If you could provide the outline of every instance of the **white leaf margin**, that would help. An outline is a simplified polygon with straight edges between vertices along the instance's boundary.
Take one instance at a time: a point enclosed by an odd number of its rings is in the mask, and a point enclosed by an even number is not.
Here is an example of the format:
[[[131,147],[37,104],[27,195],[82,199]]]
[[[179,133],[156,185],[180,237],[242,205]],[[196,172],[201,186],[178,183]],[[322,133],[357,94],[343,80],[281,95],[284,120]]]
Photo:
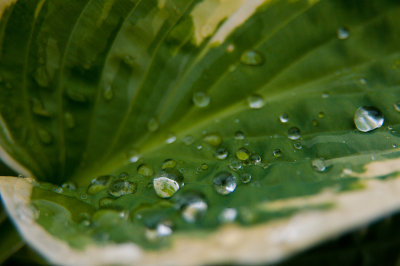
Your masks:
[[[30,205],[30,196],[32,189],[32,181],[28,178],[0,177],[0,192],[7,210],[23,238],[32,247],[52,264],[63,265],[107,265],[111,264],[132,265],[196,265],[228,262],[243,263],[275,263],[325,240],[335,237],[347,231],[366,225],[379,218],[392,214],[400,209],[400,173],[395,177],[385,180],[369,179],[370,173],[385,175],[390,169],[391,173],[400,171],[400,158],[381,162],[374,162],[366,166],[366,172],[363,174],[365,189],[339,193],[324,191],[317,195],[281,201],[271,204],[271,208],[299,205],[330,203],[335,204],[333,209],[321,211],[303,211],[288,218],[250,227],[242,227],[232,224],[221,228],[216,232],[203,237],[177,234],[174,238],[172,247],[164,250],[149,252],[132,243],[107,245],[102,247],[91,246],[82,251],[74,249],[67,244],[51,235],[35,221],[33,211]]]

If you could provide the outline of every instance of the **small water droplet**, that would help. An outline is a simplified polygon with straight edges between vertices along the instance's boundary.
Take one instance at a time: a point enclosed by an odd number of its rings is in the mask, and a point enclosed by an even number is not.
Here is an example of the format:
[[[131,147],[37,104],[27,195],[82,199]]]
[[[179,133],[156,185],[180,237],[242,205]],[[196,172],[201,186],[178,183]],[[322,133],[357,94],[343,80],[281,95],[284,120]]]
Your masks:
[[[114,199],[112,198],[107,197],[100,199],[99,203],[99,207],[102,208],[109,208],[113,205],[114,201]]]
[[[394,149],[398,148],[398,144],[392,144],[392,148],[396,148]]]
[[[384,122],[384,118],[381,112],[381,111],[374,107],[370,106],[364,106],[357,109],[354,115],[354,122],[356,126],[357,129],[362,132],[368,132],[381,127],[382,126]]]
[[[69,88],[69,89],[66,90],[66,96],[72,101],[80,103],[86,103],[88,100],[87,96],[79,92]]]
[[[240,181],[245,184],[249,183],[250,181],[251,183],[252,175],[249,173],[243,173],[241,174],[240,175]]]
[[[157,131],[159,127],[159,123],[158,122],[155,118],[151,118],[148,122],[147,127],[148,125],[148,129],[150,132],[154,132]]]
[[[134,149],[132,149],[127,152],[127,156],[130,162],[133,163],[137,163],[135,162],[139,161],[140,157],[139,153]]]
[[[259,109],[263,107],[264,105],[264,100],[262,96],[258,94],[254,94],[252,95],[251,95],[247,98],[248,104],[251,109]]]
[[[245,148],[244,147],[240,148],[236,153],[236,156],[239,160],[244,161],[248,160],[250,156],[250,152]]]
[[[173,168],[175,168],[177,164],[178,163],[174,160],[172,159],[168,159],[164,161],[162,165],[162,169]]]
[[[361,78],[360,81],[360,82],[362,85],[366,85],[367,84],[367,80],[365,78]]]
[[[64,189],[70,191],[75,191],[77,186],[76,185],[75,183],[71,182],[68,182],[64,183],[60,186]]]
[[[203,139],[203,141],[213,146],[219,146],[222,142],[222,137],[218,134],[210,134],[206,135]]]
[[[315,171],[320,172],[324,172],[327,168],[326,164],[324,159],[319,158],[312,161],[312,166]]]
[[[275,149],[273,152],[273,156],[276,158],[278,158],[282,156],[282,151],[279,149]]]
[[[202,171],[207,170],[208,170],[209,167],[208,164],[204,163],[202,164],[201,165],[201,170],[204,170]]]
[[[194,139],[193,136],[189,135],[188,135],[184,137],[183,141],[185,144],[189,146],[190,145],[194,143]]]
[[[179,171],[172,169],[169,168],[157,174],[157,175],[153,180],[153,186],[156,193],[159,197],[164,198],[169,198],[173,196],[180,188],[182,185],[183,180],[183,176]]]
[[[338,27],[337,34],[337,38],[341,40],[344,40],[349,38],[350,34],[348,29],[344,27],[340,27],[339,29]]]
[[[52,143],[53,142],[53,138],[52,136],[47,130],[43,129],[38,129],[37,132],[40,140],[43,144],[48,145]]]
[[[226,208],[220,213],[219,217],[219,221],[222,223],[230,223],[235,221],[237,217],[238,212],[237,211],[235,208]]]
[[[264,58],[262,54],[256,51],[252,50],[244,52],[241,56],[240,61],[243,64],[251,66],[258,66],[263,64],[264,62]]]
[[[286,113],[282,113],[279,118],[281,123],[288,123],[289,121],[289,115]]]
[[[177,138],[176,137],[175,135],[171,134],[170,133],[166,141],[167,144],[171,144],[175,142]]]
[[[298,150],[302,149],[302,144],[300,142],[296,142],[295,144],[294,142],[294,148]]]
[[[105,176],[100,176],[93,179],[88,187],[87,192],[88,194],[92,195],[97,193],[107,188],[111,183],[114,178],[112,175],[103,175]]]
[[[129,178],[129,174],[126,172],[122,172],[121,174],[120,172],[119,179],[124,180],[128,179]]]
[[[107,84],[104,89],[104,91],[103,96],[106,101],[111,101],[114,95],[113,89],[111,85],[109,84]]]
[[[137,185],[135,182],[131,182],[122,180],[119,180],[114,182],[110,185],[109,194],[112,196],[117,198],[125,195],[132,194],[136,193],[137,189]]]
[[[208,209],[208,205],[202,196],[194,194],[189,194],[191,195],[187,195],[183,200],[183,203],[181,209],[181,213],[182,217],[186,222],[191,223],[195,223],[202,219],[205,215]]]
[[[234,138],[237,140],[244,140],[245,136],[243,132],[241,131],[236,131],[235,134]]]
[[[255,153],[251,154],[250,158],[250,162],[255,165],[260,165],[262,161],[262,159],[260,155]]]
[[[291,127],[290,129],[289,127],[288,134],[288,138],[292,140],[295,140],[300,139],[301,135],[301,132],[299,128],[295,127]]]
[[[67,112],[64,115],[65,124],[67,128],[71,129],[75,127],[75,121],[74,117],[71,113]]]
[[[393,105],[395,111],[400,112],[400,102],[398,102]]]
[[[325,117],[325,113],[323,112],[319,112],[318,114],[318,118],[321,119],[323,119]]]
[[[133,57],[129,55],[125,55],[123,58],[123,62],[127,65],[131,67],[133,67],[135,63],[135,61]]]
[[[233,44],[229,44],[226,48],[226,51],[229,53],[231,53],[235,50],[235,46]]]
[[[329,92],[325,92],[320,96],[324,99],[330,98],[328,97],[330,96]]]
[[[220,160],[225,160],[228,156],[229,155],[228,151],[224,148],[218,148],[215,152],[215,157]]]
[[[228,172],[220,172],[218,173],[217,173],[213,180],[213,184],[216,191],[218,193],[222,195],[227,195],[235,191],[237,184],[236,179],[234,175]]]
[[[206,93],[199,91],[201,92],[196,92],[193,94],[193,98],[192,98],[194,105],[200,108],[204,108],[208,106],[210,103],[210,98]]]
[[[32,101],[32,112],[37,115],[42,117],[46,117],[48,118],[52,117],[51,113],[44,108],[43,104],[39,99],[35,98],[33,98]]]
[[[313,119],[312,121],[312,125],[315,127],[319,125],[319,122],[317,120]]]
[[[229,168],[235,171],[240,171],[238,170],[242,169],[243,166],[241,161],[237,159],[232,159],[231,161],[230,159]]]
[[[154,173],[154,172],[151,166],[150,166],[146,164],[141,164],[137,169],[138,174],[142,175],[143,176],[149,177],[153,175]]]

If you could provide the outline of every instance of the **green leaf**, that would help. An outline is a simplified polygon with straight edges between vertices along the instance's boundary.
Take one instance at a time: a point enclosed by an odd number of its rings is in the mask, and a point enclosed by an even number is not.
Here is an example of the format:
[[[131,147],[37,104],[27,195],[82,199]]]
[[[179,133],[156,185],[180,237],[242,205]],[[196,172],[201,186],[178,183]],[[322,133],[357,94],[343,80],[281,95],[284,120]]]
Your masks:
[[[2,193],[13,184],[20,184],[25,197],[21,208],[28,211],[36,233],[23,230],[25,238],[53,263],[67,263],[65,243],[74,250],[70,263],[83,262],[82,250],[124,243],[132,250],[140,250],[115,262],[133,261],[154,262],[150,250],[157,250],[160,261],[168,254],[172,263],[189,263],[175,248],[186,245],[196,247],[193,257],[198,264],[230,260],[241,262],[273,262],[327,238],[399,209],[400,205],[389,188],[398,186],[398,171],[400,116],[400,29],[399,25],[400,5],[395,1],[320,1],[164,0],[91,0],[67,2],[59,0],[19,0],[5,8],[0,23],[0,112],[2,157],[19,172],[36,180],[31,182],[3,177]],[[256,240],[256,236],[273,230],[285,230],[281,239]],[[237,235],[231,247],[218,248],[218,234],[225,236]],[[52,242],[61,244],[63,252],[52,254],[44,250]],[[275,247],[283,254],[263,252],[254,247]],[[309,228],[292,241],[288,231]],[[217,256],[199,257],[212,247],[219,250]],[[388,197],[380,200],[372,196],[386,190]],[[369,111],[369,123],[359,117]],[[10,194],[6,204],[15,204]],[[327,226],[311,233],[310,228]],[[27,225],[16,222],[21,229]]]

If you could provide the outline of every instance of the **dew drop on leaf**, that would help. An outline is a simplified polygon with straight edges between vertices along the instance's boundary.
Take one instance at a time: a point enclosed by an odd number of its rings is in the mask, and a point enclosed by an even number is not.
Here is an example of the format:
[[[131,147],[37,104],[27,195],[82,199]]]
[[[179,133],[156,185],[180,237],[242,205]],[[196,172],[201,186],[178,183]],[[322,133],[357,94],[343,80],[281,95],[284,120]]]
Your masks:
[[[208,170],[209,167],[208,164],[204,163],[202,164],[200,165],[202,166],[200,166],[202,170]]]
[[[171,144],[175,142],[177,138],[176,137],[175,135],[171,134],[169,134],[167,140],[166,138],[166,142],[167,144]]]
[[[229,163],[229,168],[235,171],[239,171],[238,170],[242,169],[243,166],[241,161],[237,159],[231,159]]]
[[[249,107],[252,109],[259,109],[263,107],[264,105],[264,100],[262,96],[258,94],[253,94],[249,96],[248,97],[247,99]]]
[[[374,107],[370,106],[364,106],[357,109],[354,115],[354,122],[357,129],[362,132],[368,132],[381,127],[384,123],[384,119],[383,115],[380,110]]]
[[[218,134],[210,134],[206,135],[203,139],[203,141],[213,146],[219,146],[222,142],[222,137]]]
[[[159,127],[159,123],[158,123],[157,119],[153,118],[151,118],[148,122],[147,126],[149,131],[152,132],[153,132],[157,131]]]
[[[184,143],[189,146],[190,145],[194,143],[194,139],[193,136],[189,135],[188,135],[184,137],[183,140]]]
[[[230,223],[235,221],[237,217],[238,212],[237,211],[235,208],[227,208],[223,209],[218,218],[221,223]]]
[[[250,155],[250,153],[247,149],[242,147],[243,148],[241,148],[236,152],[236,156],[239,160],[244,161],[248,159],[249,159]]]
[[[153,186],[156,193],[159,197],[164,198],[169,198],[171,197],[179,190],[183,183],[183,176],[179,171],[168,168],[163,171],[162,171],[156,175],[156,176],[153,180]]]
[[[324,172],[327,168],[326,164],[324,159],[318,158],[319,159],[314,159],[312,162],[312,166],[315,171],[320,172]]]
[[[196,195],[197,194],[192,194],[190,195],[186,195],[184,199],[183,197],[181,211],[182,218],[187,222],[190,223],[195,223],[202,219],[205,215],[208,209],[208,205],[202,196]]]
[[[136,193],[137,189],[137,185],[135,182],[131,182],[123,180],[119,180],[114,182],[110,185],[109,194],[112,196],[117,198],[125,195],[132,194]]]
[[[168,159],[164,161],[162,165],[162,169],[173,168],[175,168],[177,164],[175,160],[171,159]]]
[[[229,155],[228,151],[224,148],[218,148],[215,152],[215,157],[220,160],[225,160],[228,156]]]
[[[64,183],[60,186],[64,189],[70,191],[75,191],[77,187],[75,183],[71,182],[67,182],[65,183]]]
[[[227,195],[235,191],[237,184],[236,179],[234,175],[228,172],[220,172],[215,175],[215,176],[213,180],[214,190],[215,188],[216,192],[222,195]]]
[[[37,132],[40,140],[43,144],[48,145],[52,143],[53,142],[53,138],[52,136],[47,130],[43,129],[38,129]]]
[[[292,140],[295,140],[300,139],[301,135],[301,132],[299,128],[295,127],[292,127],[288,129],[288,138]]]
[[[323,112],[319,112],[318,114],[318,118],[321,119],[323,119],[325,117],[325,113]]]
[[[298,150],[301,150],[303,148],[301,143],[299,142],[297,142],[293,144],[294,148]]]
[[[233,44],[229,44],[226,48],[226,51],[229,53],[231,53],[235,50],[235,46]]]
[[[340,27],[339,29],[338,27],[337,34],[337,38],[340,40],[344,40],[349,38],[350,34],[348,29],[344,27]]]
[[[243,132],[241,131],[236,131],[235,134],[235,136],[234,136],[236,140],[244,140],[245,136]]]
[[[99,176],[92,180],[87,190],[87,193],[91,195],[95,194],[105,189],[110,186],[111,183],[114,178],[112,175],[106,175],[102,176]]]
[[[248,51],[246,51],[241,55],[240,62],[243,64],[251,66],[258,66],[263,64],[264,62],[264,58],[262,54],[256,51],[252,50]]]
[[[394,104],[393,107],[395,111],[400,112],[400,102],[398,102]]]
[[[71,129],[75,127],[75,121],[74,117],[70,112],[66,112],[64,115],[65,124],[67,128]]]
[[[77,91],[70,88],[66,90],[66,96],[72,101],[79,103],[86,103],[88,101],[87,96]]]
[[[203,108],[207,107],[210,103],[210,98],[206,93],[199,91],[201,92],[195,92],[193,95],[192,99],[195,106],[199,108]]]
[[[255,153],[254,153],[252,154],[251,154],[250,158],[250,162],[255,165],[257,165],[261,164],[262,160],[261,156],[259,154]]]
[[[139,175],[140,173],[140,175],[148,177],[153,175],[154,173],[154,172],[151,166],[150,166],[146,164],[144,164],[140,165],[137,169]]]
[[[241,176],[239,177],[241,182],[245,184],[249,183],[250,181],[251,183],[252,175],[249,173],[246,172],[239,175]]]
[[[106,101],[111,101],[114,95],[113,89],[111,85],[107,84],[109,85],[106,85],[104,89],[103,96]]]
[[[275,149],[273,152],[273,156],[276,158],[278,158],[282,156],[282,151],[279,149]]]
[[[279,118],[281,123],[288,123],[289,121],[289,117],[287,113],[282,113]]]
[[[100,199],[99,203],[99,207],[102,208],[109,208],[113,205],[114,201],[114,199],[112,198],[107,197]]]

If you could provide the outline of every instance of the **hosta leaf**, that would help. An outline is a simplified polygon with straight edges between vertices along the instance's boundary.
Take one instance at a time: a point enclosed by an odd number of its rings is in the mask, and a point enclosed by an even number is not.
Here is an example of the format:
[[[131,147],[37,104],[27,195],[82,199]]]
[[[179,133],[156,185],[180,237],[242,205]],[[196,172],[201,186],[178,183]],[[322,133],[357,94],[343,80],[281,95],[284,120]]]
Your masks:
[[[400,105],[399,3],[395,1],[318,1],[170,0],[166,1],[92,0],[67,2],[59,0],[19,1],[5,7],[0,23],[0,108],[2,129],[0,139],[3,158],[22,174],[34,177],[36,181],[7,178],[1,179],[5,204],[27,241],[54,263],[84,263],[91,259],[113,263],[139,262],[208,263],[230,260],[241,262],[273,262],[324,239],[396,210],[400,205],[396,198],[399,149]],[[27,210],[29,225],[18,221],[18,209]],[[61,249],[47,251],[50,244]],[[182,247],[191,247],[191,252],[182,252]],[[12,186],[21,186],[21,191],[11,190]],[[23,200],[15,195],[23,193]],[[120,242],[126,250],[117,247]]]

